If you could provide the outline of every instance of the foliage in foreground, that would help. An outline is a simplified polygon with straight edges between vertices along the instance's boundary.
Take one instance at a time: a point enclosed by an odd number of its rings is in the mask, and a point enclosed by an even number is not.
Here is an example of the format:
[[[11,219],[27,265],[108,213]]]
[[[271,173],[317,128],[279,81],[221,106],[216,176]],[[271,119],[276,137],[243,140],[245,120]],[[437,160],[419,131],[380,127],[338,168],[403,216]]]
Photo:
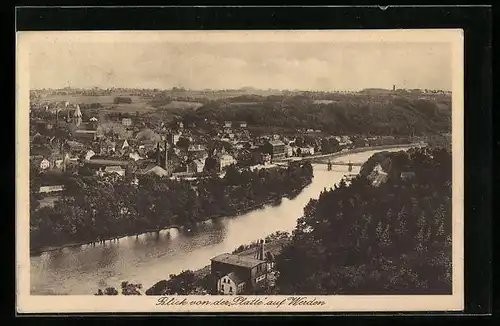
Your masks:
[[[378,156],[378,162],[367,162],[372,165],[383,164],[389,176],[388,181],[376,188],[362,174],[348,186],[344,182],[334,189],[323,192],[317,200],[311,200],[304,210],[305,216],[298,221],[290,243],[276,259],[278,274],[277,284],[279,294],[451,294],[451,154],[441,149],[411,149],[408,153],[402,152]],[[401,172],[415,172],[414,178],[407,180],[401,179]]]
[[[121,284],[121,294],[124,295],[142,295],[141,291],[142,289],[142,284],[138,284],[130,283],[127,281],[123,281]],[[95,295],[119,295],[119,293],[117,289],[113,287],[108,287],[103,290],[99,288]]]

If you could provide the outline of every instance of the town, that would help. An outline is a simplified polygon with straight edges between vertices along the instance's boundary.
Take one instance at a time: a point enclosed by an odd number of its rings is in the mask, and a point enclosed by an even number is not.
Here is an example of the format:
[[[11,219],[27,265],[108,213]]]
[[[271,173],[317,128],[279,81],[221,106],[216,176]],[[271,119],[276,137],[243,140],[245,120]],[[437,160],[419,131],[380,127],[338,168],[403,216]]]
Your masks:
[[[122,89],[108,108],[97,102],[88,104],[71,101],[72,94],[70,90],[33,91],[30,110],[30,155],[31,171],[40,172],[47,175],[67,174],[96,175],[101,177],[149,174],[176,179],[192,180],[207,173],[216,173],[223,175],[228,166],[235,165],[239,168],[261,169],[277,167],[277,163],[284,162],[291,159],[345,151],[355,148],[384,145],[407,144],[423,140],[413,135],[344,135],[311,128],[304,128],[285,133],[273,132],[255,132],[255,124],[251,125],[246,121],[206,119],[194,122],[188,115],[183,116],[177,115],[164,120],[138,111],[133,114],[112,112],[113,108],[121,104],[130,105],[134,95],[138,94],[151,101],[164,94],[158,90],[130,90],[125,94]],[[61,185],[52,183],[56,178],[46,178],[39,190],[43,194],[62,190]],[[99,99],[99,96],[108,96],[111,91],[94,89],[90,91],[77,91],[78,99],[86,96]],[[168,103],[195,103],[201,99],[171,96]],[[52,95],[69,99],[61,101],[46,101]],[[172,89],[173,95],[180,92],[176,89]],[[320,103],[329,102],[321,99]]]

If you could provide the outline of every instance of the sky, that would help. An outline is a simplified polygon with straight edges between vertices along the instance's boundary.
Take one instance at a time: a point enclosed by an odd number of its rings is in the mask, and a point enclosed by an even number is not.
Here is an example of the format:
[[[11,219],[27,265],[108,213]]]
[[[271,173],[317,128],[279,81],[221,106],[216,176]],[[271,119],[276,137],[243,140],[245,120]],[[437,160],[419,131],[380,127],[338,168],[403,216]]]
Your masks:
[[[366,88],[411,88],[451,90],[452,68],[451,64],[452,50],[450,43],[433,41],[429,42],[400,41],[396,42],[329,42],[325,41],[299,42],[292,38],[279,42],[260,41],[253,39],[246,42],[204,42],[202,37],[197,42],[159,40],[136,42],[122,38],[104,42],[88,38],[84,41],[72,42],[70,38],[50,38],[46,37],[29,44],[29,67],[30,85],[31,89],[72,87],[83,88],[99,87],[104,88],[119,87],[168,89],[174,87],[183,87],[189,89],[235,89],[243,87],[252,87],[260,89],[289,89],[332,91],[337,90],[358,90]]]

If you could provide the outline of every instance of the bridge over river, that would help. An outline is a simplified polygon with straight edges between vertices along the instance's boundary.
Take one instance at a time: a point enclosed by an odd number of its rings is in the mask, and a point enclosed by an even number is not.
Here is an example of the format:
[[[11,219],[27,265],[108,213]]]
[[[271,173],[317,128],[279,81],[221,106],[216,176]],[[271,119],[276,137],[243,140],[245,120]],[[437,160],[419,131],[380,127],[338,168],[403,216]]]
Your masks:
[[[428,145],[424,143],[414,143],[412,144],[392,145],[388,145],[368,147],[364,147],[352,149],[334,153],[301,157],[294,157],[288,158],[276,163],[278,165],[287,165],[291,161],[303,161],[307,160],[315,164],[328,164],[330,163],[334,166],[362,166],[363,163],[359,162],[351,162],[343,160],[334,160],[337,158],[345,157],[346,155],[369,151],[373,150],[378,151],[388,150],[396,147],[401,149],[413,147],[420,147]]]

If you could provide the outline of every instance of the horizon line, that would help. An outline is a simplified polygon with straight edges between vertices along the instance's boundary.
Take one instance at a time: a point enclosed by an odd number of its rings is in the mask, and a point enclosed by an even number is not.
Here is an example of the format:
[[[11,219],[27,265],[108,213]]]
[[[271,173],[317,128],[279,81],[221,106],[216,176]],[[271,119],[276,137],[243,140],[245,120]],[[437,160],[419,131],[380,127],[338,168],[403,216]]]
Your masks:
[[[149,90],[168,91],[172,91],[175,89],[186,91],[204,92],[205,91],[249,91],[247,90],[262,91],[297,92],[338,92],[340,91],[357,92],[365,90],[375,89],[392,91],[392,88],[380,87],[374,87],[376,86],[354,89],[331,89],[327,90],[315,89],[290,89],[268,88],[267,89],[250,86],[245,86],[237,88],[221,88],[217,89],[207,88],[188,88],[180,86],[173,86],[169,88],[151,87],[144,88],[140,87],[133,87],[129,86],[125,87],[116,87],[118,86],[108,87],[91,86],[83,87],[66,86],[64,87],[56,87],[30,88],[30,91],[51,90],[114,90],[118,89],[133,90]],[[426,88],[411,88],[405,87],[403,88],[397,88],[394,90],[428,90],[435,91],[452,92],[448,89]]]

